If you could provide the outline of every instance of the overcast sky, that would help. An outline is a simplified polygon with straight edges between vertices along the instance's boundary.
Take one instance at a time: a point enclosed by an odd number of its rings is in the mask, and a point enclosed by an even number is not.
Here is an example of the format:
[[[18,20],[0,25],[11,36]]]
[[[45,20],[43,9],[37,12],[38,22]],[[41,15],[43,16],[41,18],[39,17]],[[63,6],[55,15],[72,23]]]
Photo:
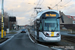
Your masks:
[[[57,10],[57,6],[54,6],[58,3],[59,3],[58,6],[58,10],[60,10],[66,14],[66,15],[70,15],[75,16],[75,0],[62,0],[62,3],[61,0],[4,0],[4,11],[6,12],[11,16],[16,16],[17,18],[17,23],[18,25],[22,25],[29,24],[29,21],[32,20],[33,20],[33,18],[32,13],[34,16],[34,7],[37,7],[35,6],[43,8],[41,9],[44,10],[49,9],[47,7],[49,6],[53,9]],[[1,1],[3,0],[0,0],[0,13],[1,11]],[[38,5],[37,6],[37,4],[38,4]]]

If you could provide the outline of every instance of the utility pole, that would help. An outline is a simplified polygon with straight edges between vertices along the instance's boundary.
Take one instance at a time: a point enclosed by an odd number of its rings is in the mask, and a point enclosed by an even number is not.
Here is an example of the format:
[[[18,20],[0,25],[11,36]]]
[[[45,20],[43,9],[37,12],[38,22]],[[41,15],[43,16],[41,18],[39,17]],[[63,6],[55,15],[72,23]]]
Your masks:
[[[4,5],[4,0],[2,0],[2,15],[1,26],[1,38],[5,38],[3,37],[4,33],[4,19],[3,21],[4,15],[4,10],[3,3]]]

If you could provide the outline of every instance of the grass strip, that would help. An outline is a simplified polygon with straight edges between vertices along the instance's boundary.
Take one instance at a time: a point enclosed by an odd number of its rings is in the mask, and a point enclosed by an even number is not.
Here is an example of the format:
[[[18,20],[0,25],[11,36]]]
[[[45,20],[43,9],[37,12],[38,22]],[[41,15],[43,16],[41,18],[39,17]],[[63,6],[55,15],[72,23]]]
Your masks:
[[[7,40],[9,38],[2,38],[1,40],[0,38],[0,43],[1,43]]]

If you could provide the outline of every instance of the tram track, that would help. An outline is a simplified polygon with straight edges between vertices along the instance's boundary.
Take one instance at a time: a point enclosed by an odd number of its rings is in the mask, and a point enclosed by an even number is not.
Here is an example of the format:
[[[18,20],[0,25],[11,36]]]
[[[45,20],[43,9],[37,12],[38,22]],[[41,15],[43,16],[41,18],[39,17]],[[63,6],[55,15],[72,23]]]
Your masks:
[[[71,47],[72,45],[72,50],[75,50],[75,44],[73,44],[68,41],[64,38],[66,36],[61,36],[62,40],[60,42],[56,43],[50,43],[40,42],[36,41],[34,37],[30,34],[31,39],[35,42],[34,43],[38,44],[49,47],[50,48],[55,49],[65,49],[66,46]],[[66,48],[69,49],[71,48]],[[53,48],[53,47],[54,47],[55,48]]]
[[[57,43],[53,43],[43,42],[37,42],[40,44],[50,47],[57,46],[61,46]]]
[[[71,50],[72,49],[73,50],[75,50],[75,45],[74,41],[75,43],[74,37],[70,38],[72,37],[69,37],[61,35],[61,41],[57,43],[45,43],[44,41],[44,43],[36,41],[35,38],[30,34],[33,32],[28,31],[31,38],[34,42],[36,44],[37,44],[48,47],[51,49],[52,47],[52,49],[57,48],[55,49],[62,49],[60,48],[64,49],[67,47],[65,46],[71,47],[72,46]],[[68,48],[66,49],[71,49],[70,48]],[[73,39],[73,40],[72,41],[72,39]],[[54,48],[53,48],[53,47],[54,47]]]
[[[57,43],[53,43],[43,42],[36,41],[34,37],[30,34],[31,37],[34,42],[39,44],[44,45],[50,47],[56,46],[60,46],[61,45]]]
[[[30,31],[28,29],[29,33],[29,34],[33,41],[36,43],[43,45],[50,47],[56,46],[60,46],[60,44],[58,43],[54,43],[42,42],[36,41],[34,37],[32,36]]]
[[[62,35],[62,40],[65,40],[70,42],[75,43],[75,36],[70,36]]]

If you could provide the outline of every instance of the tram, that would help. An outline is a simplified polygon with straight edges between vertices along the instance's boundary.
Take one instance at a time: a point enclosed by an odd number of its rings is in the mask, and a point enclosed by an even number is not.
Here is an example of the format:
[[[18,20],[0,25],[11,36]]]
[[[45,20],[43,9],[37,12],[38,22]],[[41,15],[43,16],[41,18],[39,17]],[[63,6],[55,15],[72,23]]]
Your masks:
[[[64,22],[63,15],[60,15],[59,11],[55,10],[52,10],[48,9],[50,10],[45,10],[38,13],[34,21],[33,20],[34,25],[33,23],[34,27],[34,33],[31,33],[32,36],[35,37],[36,40],[42,42],[60,42],[61,40],[60,27],[60,18],[64,24]]]

